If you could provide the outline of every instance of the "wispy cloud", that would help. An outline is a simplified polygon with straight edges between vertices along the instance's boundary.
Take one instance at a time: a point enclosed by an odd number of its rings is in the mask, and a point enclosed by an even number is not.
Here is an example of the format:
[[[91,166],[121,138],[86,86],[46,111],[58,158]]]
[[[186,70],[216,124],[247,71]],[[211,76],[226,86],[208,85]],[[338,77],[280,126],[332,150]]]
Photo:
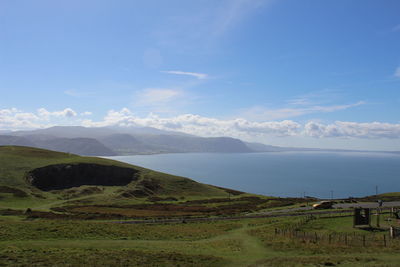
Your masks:
[[[309,114],[327,113],[350,109],[367,103],[364,101],[358,101],[353,103],[337,104],[343,97],[343,93],[341,91],[330,89],[325,89],[311,92],[291,98],[284,102],[281,107],[270,107],[263,105],[258,105],[240,110],[239,115],[244,118],[257,121],[273,120],[282,119],[287,119],[301,116]]]
[[[194,77],[198,79],[206,79],[208,76],[208,74],[202,73],[190,72],[170,70],[168,71],[161,71],[161,72],[170,74],[183,75],[190,76]]]
[[[272,0],[232,0],[225,2],[227,3],[221,10],[218,14],[214,30],[214,35],[220,35],[225,32],[242,19],[247,15],[258,8],[262,7],[264,5],[269,4],[273,2]]]
[[[146,89],[139,91],[134,94],[134,100],[133,104],[137,111],[147,112],[168,113],[176,113],[179,108],[186,103],[186,94],[183,89],[167,88],[146,88]]]
[[[170,102],[174,100],[178,97],[182,95],[182,90],[163,88],[148,88],[141,91],[137,94],[138,99],[137,104],[144,105],[151,105],[164,104]]]
[[[186,10],[185,14],[175,14],[171,12],[164,17],[163,23],[158,26],[158,28],[151,31],[150,35],[154,37],[159,46],[165,46],[178,48],[180,52],[189,52],[204,53],[204,48],[208,49],[212,49],[216,43],[218,43],[219,38],[231,30],[253,14],[258,9],[267,6],[276,0],[222,0],[220,1],[204,1],[204,4]]]
[[[394,32],[400,31],[400,24],[397,25],[392,28],[393,33]]]
[[[72,97],[85,97],[93,95],[93,93],[92,92],[80,91],[82,90],[68,89],[70,90],[66,90],[65,89],[64,94]]]
[[[399,67],[395,70],[394,75],[394,76],[400,78],[400,67]]]
[[[252,107],[248,109],[242,110],[240,115],[244,117],[249,119],[258,121],[271,120],[292,118],[297,117],[308,114],[319,113],[326,113],[344,110],[366,104],[363,100],[355,103],[343,105],[324,105],[326,106],[319,105],[303,107],[293,107],[273,109],[269,109],[264,107],[258,106]]]
[[[323,90],[315,91],[292,98],[287,101],[288,104],[294,106],[304,106],[317,105],[326,104],[332,102],[332,101],[337,99],[340,97],[340,93],[336,90],[329,89],[325,89]]]

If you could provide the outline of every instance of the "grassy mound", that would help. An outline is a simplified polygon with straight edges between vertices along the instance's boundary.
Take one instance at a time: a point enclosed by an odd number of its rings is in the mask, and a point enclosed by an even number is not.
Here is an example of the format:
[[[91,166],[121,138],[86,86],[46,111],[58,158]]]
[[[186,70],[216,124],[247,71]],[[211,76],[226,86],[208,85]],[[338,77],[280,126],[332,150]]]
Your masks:
[[[82,203],[87,204],[111,204],[121,203],[125,204],[143,202],[149,198],[168,199],[197,199],[221,197],[229,196],[229,190],[199,183],[187,178],[175,176],[112,160],[93,157],[83,157],[76,155],[28,147],[8,146],[0,146],[0,197],[1,201],[0,208],[12,207],[17,208],[37,207],[41,209],[48,209],[56,204],[74,203],[74,205]],[[77,183],[75,178],[71,182],[69,187],[67,180],[56,190],[51,190],[47,187],[36,186],[32,179],[31,174],[46,173],[46,186],[53,179],[60,179],[62,171],[74,173],[75,177],[80,175],[78,168],[83,166],[96,166],[91,169],[102,169],[97,173],[92,170],[93,175],[97,175],[101,178],[98,184],[92,179],[86,183]],[[113,174],[119,175],[121,171],[132,170],[134,177],[127,185],[118,184],[114,185],[109,181],[103,182]],[[88,176],[88,168],[85,167],[82,172],[82,176]],[[117,170],[110,170],[111,166]],[[59,184],[60,180],[53,180]],[[49,169],[45,172],[40,170]],[[104,172],[108,175],[106,178]]]

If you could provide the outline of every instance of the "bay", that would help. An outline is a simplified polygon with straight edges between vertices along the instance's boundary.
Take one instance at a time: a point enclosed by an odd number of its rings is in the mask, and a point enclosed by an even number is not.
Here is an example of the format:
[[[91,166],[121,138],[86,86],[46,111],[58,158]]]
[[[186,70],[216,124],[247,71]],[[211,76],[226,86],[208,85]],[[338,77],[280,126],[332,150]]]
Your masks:
[[[117,160],[159,171],[190,178],[202,183],[211,184],[257,194],[286,197],[301,197],[305,195],[323,198],[342,198],[351,196],[357,197],[375,194],[377,188],[379,193],[400,191],[400,155],[388,153],[336,152],[270,152],[266,153],[239,153],[235,154],[199,153],[163,154],[107,157]]]

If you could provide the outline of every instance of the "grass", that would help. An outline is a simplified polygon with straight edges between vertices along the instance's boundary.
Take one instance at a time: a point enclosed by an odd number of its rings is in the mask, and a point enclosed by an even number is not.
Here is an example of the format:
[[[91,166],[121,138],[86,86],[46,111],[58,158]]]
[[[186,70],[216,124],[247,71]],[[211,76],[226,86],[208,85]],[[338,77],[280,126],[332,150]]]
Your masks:
[[[136,190],[145,190],[147,186],[156,185],[158,189],[153,195],[165,197],[175,197],[179,199],[201,199],[215,197],[226,197],[230,195],[226,190],[209,185],[198,183],[190,179],[171,175],[154,171],[120,162],[102,158],[90,157],[83,157],[67,153],[63,153],[28,147],[4,146],[0,146],[0,208],[10,208],[23,209],[30,208],[49,209],[54,202],[58,205],[75,200],[89,202],[96,204],[119,203],[123,204],[132,203],[143,203],[146,197],[137,197],[133,196],[123,197],[124,192],[130,192]],[[139,179],[124,187],[118,186],[104,186],[99,190],[94,193],[70,192],[66,190],[45,192],[33,187],[27,182],[26,177],[27,173],[37,168],[58,164],[76,164],[79,163],[87,163],[130,168],[134,169],[139,171]],[[21,194],[16,194],[17,190]]]
[[[292,198],[275,198],[255,195],[199,183],[187,178],[166,174],[108,159],[92,157],[86,157],[34,148],[10,146],[0,146],[0,214],[2,209],[27,210],[28,208],[35,211],[35,217],[54,218],[63,213],[80,218],[94,219],[132,218],[195,216],[235,215],[280,207],[293,206],[303,202],[303,199]],[[28,173],[35,169],[51,165],[62,164],[72,164],[87,163],[121,167],[134,169],[138,171],[138,178],[125,186],[84,186],[69,188],[63,190],[43,191],[30,185],[26,178]]]
[[[369,196],[358,198],[356,199],[359,201],[372,202],[376,202],[379,200],[381,200],[385,202],[388,201],[400,201],[400,192],[387,192],[389,193],[384,193],[382,194]]]
[[[43,220],[27,221],[1,217],[0,229],[5,229],[0,234],[0,266],[140,266],[329,266],[398,266],[398,249],[387,248],[383,249],[369,248],[361,249],[350,247],[334,247],[321,244],[302,243],[287,237],[274,235],[274,227],[288,227],[300,221],[300,217],[265,219],[249,219],[230,222],[218,222],[150,225],[127,225],[82,221],[49,221]],[[348,222],[332,218],[324,221],[326,227],[340,230],[336,226]]]
[[[164,252],[145,252],[140,250],[130,249],[107,249],[85,248],[39,248],[17,247],[9,247],[0,252],[0,264],[14,266],[105,266],[217,266],[225,263],[222,259],[214,256],[192,255],[187,255],[177,252],[170,253]]]
[[[106,219],[186,216],[225,215],[277,210],[283,207],[295,207],[304,204],[302,199],[285,199],[252,195],[197,183],[189,179],[156,172],[139,167],[105,159],[86,157],[24,147],[0,147],[0,266],[276,266],[399,266],[399,256],[400,242],[392,241],[386,248],[379,243],[369,243],[367,247],[347,245],[339,242],[329,243],[300,238],[296,236],[276,234],[274,229],[296,229],[307,234],[331,235],[348,235],[355,232],[372,238],[377,235],[373,232],[360,229],[353,229],[351,217],[316,218],[305,222],[305,216],[188,223],[162,224],[121,224]],[[84,186],[49,192],[41,191],[29,185],[25,179],[26,173],[36,168],[54,164],[71,164],[83,162],[134,168],[140,172],[139,180],[126,186]],[[146,186],[162,188],[149,197],[123,197]],[[399,226],[396,220],[387,221],[382,217],[382,226],[387,227],[391,224]],[[397,194],[388,194],[387,198],[397,197]],[[23,214],[28,207],[34,211]]]
[[[102,158],[86,157],[34,148],[10,146],[1,146],[0,151],[0,214],[11,215],[20,214],[27,210],[33,210],[29,214],[29,218],[66,219],[95,219],[99,220],[137,218],[164,218],[173,217],[234,215],[254,212],[260,210],[293,205],[302,202],[302,199],[276,198],[255,195],[199,183],[189,179],[158,172],[120,162]],[[26,176],[33,170],[51,165],[62,164],[72,165],[80,163],[88,163],[136,169],[138,178],[125,186],[102,186],[90,185],[50,191],[42,191],[29,184]]]
[[[0,241],[17,241],[40,240],[80,240],[78,239],[93,240],[97,239],[102,240],[108,239],[115,240],[196,240],[212,237],[223,234],[234,229],[240,228],[240,224],[236,222],[215,222],[182,224],[150,225],[140,224],[136,225],[128,224],[122,224],[110,222],[72,221],[66,221],[62,220],[54,221],[41,220],[27,221],[4,220],[0,222]]]

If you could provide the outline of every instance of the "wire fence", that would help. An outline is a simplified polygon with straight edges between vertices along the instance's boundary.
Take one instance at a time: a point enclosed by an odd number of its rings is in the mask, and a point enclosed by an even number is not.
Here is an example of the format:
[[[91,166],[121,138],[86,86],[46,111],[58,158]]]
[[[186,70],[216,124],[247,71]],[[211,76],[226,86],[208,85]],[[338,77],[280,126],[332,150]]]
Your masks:
[[[285,228],[275,228],[275,235],[278,235],[303,242],[304,243],[323,244],[323,245],[361,247],[400,247],[400,238],[391,238],[388,230],[378,229],[366,229],[369,230],[375,230],[379,232],[370,232],[366,234],[362,234],[354,232],[352,233],[323,233],[315,231],[307,231],[301,230],[305,224],[312,220],[317,220],[317,217],[307,217],[297,223]]]

